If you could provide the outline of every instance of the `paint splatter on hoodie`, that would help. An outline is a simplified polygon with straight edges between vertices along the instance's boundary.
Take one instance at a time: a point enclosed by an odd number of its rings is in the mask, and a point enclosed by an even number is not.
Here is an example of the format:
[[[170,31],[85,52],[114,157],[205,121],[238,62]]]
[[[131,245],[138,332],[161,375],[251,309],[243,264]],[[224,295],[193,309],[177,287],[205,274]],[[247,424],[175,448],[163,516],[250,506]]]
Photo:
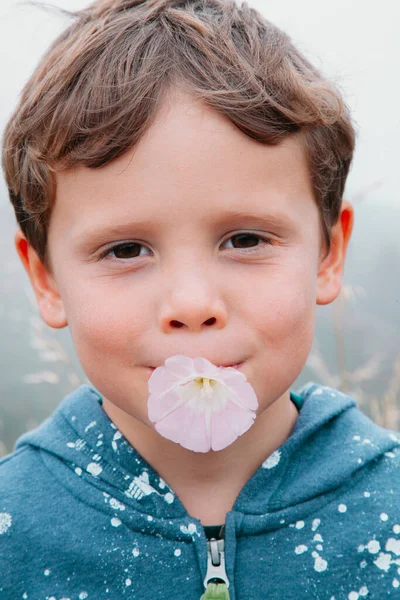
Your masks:
[[[189,515],[175,493],[131,446],[105,414],[98,391],[85,384],[63,400],[57,410],[40,427],[19,439],[14,453],[0,461],[0,600],[123,600],[199,600],[204,593],[210,549],[201,523]],[[226,518],[224,540],[227,595],[213,596],[235,600],[343,600],[400,598],[400,436],[375,425],[357,409],[354,399],[330,388],[309,384],[299,392],[305,399],[292,434],[287,441],[268,458],[244,486]]]

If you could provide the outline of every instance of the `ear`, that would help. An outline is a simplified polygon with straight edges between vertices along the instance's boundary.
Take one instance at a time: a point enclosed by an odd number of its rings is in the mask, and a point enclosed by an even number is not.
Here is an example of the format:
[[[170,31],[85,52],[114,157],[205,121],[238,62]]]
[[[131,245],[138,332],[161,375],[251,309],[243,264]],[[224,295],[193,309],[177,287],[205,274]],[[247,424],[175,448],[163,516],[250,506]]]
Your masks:
[[[348,243],[350,239],[353,227],[354,219],[354,210],[351,204],[347,201],[343,201],[340,216],[332,231],[332,238],[331,249],[328,255],[321,260],[319,266],[317,284],[317,297],[316,301],[318,305],[325,305],[331,303],[339,295],[342,285],[342,278]]]
[[[17,230],[14,240],[16,249],[23,265],[28,275],[37,300],[40,314],[46,324],[53,328],[62,328],[68,325],[63,302],[58,292],[55,280],[42,263],[34,249],[30,245],[21,230]]]

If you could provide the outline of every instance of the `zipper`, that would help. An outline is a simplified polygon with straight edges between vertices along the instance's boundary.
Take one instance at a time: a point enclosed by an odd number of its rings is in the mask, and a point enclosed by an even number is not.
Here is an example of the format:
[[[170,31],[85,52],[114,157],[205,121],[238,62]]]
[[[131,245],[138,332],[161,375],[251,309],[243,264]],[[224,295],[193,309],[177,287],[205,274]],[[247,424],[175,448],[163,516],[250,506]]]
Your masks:
[[[207,553],[208,557],[207,564],[207,573],[203,583],[206,589],[209,583],[220,584],[225,584],[228,589],[229,583],[225,568],[225,543],[224,539],[212,539],[207,542]]]

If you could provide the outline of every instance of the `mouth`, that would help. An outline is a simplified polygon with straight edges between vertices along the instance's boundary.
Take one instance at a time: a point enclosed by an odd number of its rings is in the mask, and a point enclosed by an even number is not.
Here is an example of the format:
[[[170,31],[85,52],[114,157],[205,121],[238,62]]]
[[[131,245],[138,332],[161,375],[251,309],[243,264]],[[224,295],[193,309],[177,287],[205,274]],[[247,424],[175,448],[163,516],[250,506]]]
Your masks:
[[[243,365],[244,365],[244,361],[234,364],[214,364],[219,368],[233,368],[239,370],[240,370]],[[158,367],[155,367],[149,366],[150,371],[152,372]]]

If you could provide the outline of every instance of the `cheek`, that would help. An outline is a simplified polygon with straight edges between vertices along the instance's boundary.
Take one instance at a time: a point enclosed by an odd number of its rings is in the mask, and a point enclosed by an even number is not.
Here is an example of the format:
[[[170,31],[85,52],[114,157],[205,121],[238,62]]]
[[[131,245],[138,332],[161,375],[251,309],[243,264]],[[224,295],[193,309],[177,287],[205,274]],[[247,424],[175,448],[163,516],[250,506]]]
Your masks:
[[[138,353],[143,335],[150,327],[148,315],[150,310],[148,302],[143,302],[134,294],[129,294],[126,289],[118,294],[112,281],[102,286],[96,285],[90,280],[86,286],[81,286],[79,293],[66,299],[66,308],[69,325],[78,356],[81,361],[83,368],[91,369],[93,363],[99,370],[99,365],[106,360],[109,366],[112,362],[133,362]]]
[[[263,343],[271,344],[274,349],[283,349],[289,346],[293,353],[302,348],[302,354],[311,347],[314,334],[316,297],[316,278],[311,269],[303,268],[276,272],[275,276],[271,275],[265,283],[258,287],[258,293],[254,297],[252,303],[252,324],[259,334]]]

